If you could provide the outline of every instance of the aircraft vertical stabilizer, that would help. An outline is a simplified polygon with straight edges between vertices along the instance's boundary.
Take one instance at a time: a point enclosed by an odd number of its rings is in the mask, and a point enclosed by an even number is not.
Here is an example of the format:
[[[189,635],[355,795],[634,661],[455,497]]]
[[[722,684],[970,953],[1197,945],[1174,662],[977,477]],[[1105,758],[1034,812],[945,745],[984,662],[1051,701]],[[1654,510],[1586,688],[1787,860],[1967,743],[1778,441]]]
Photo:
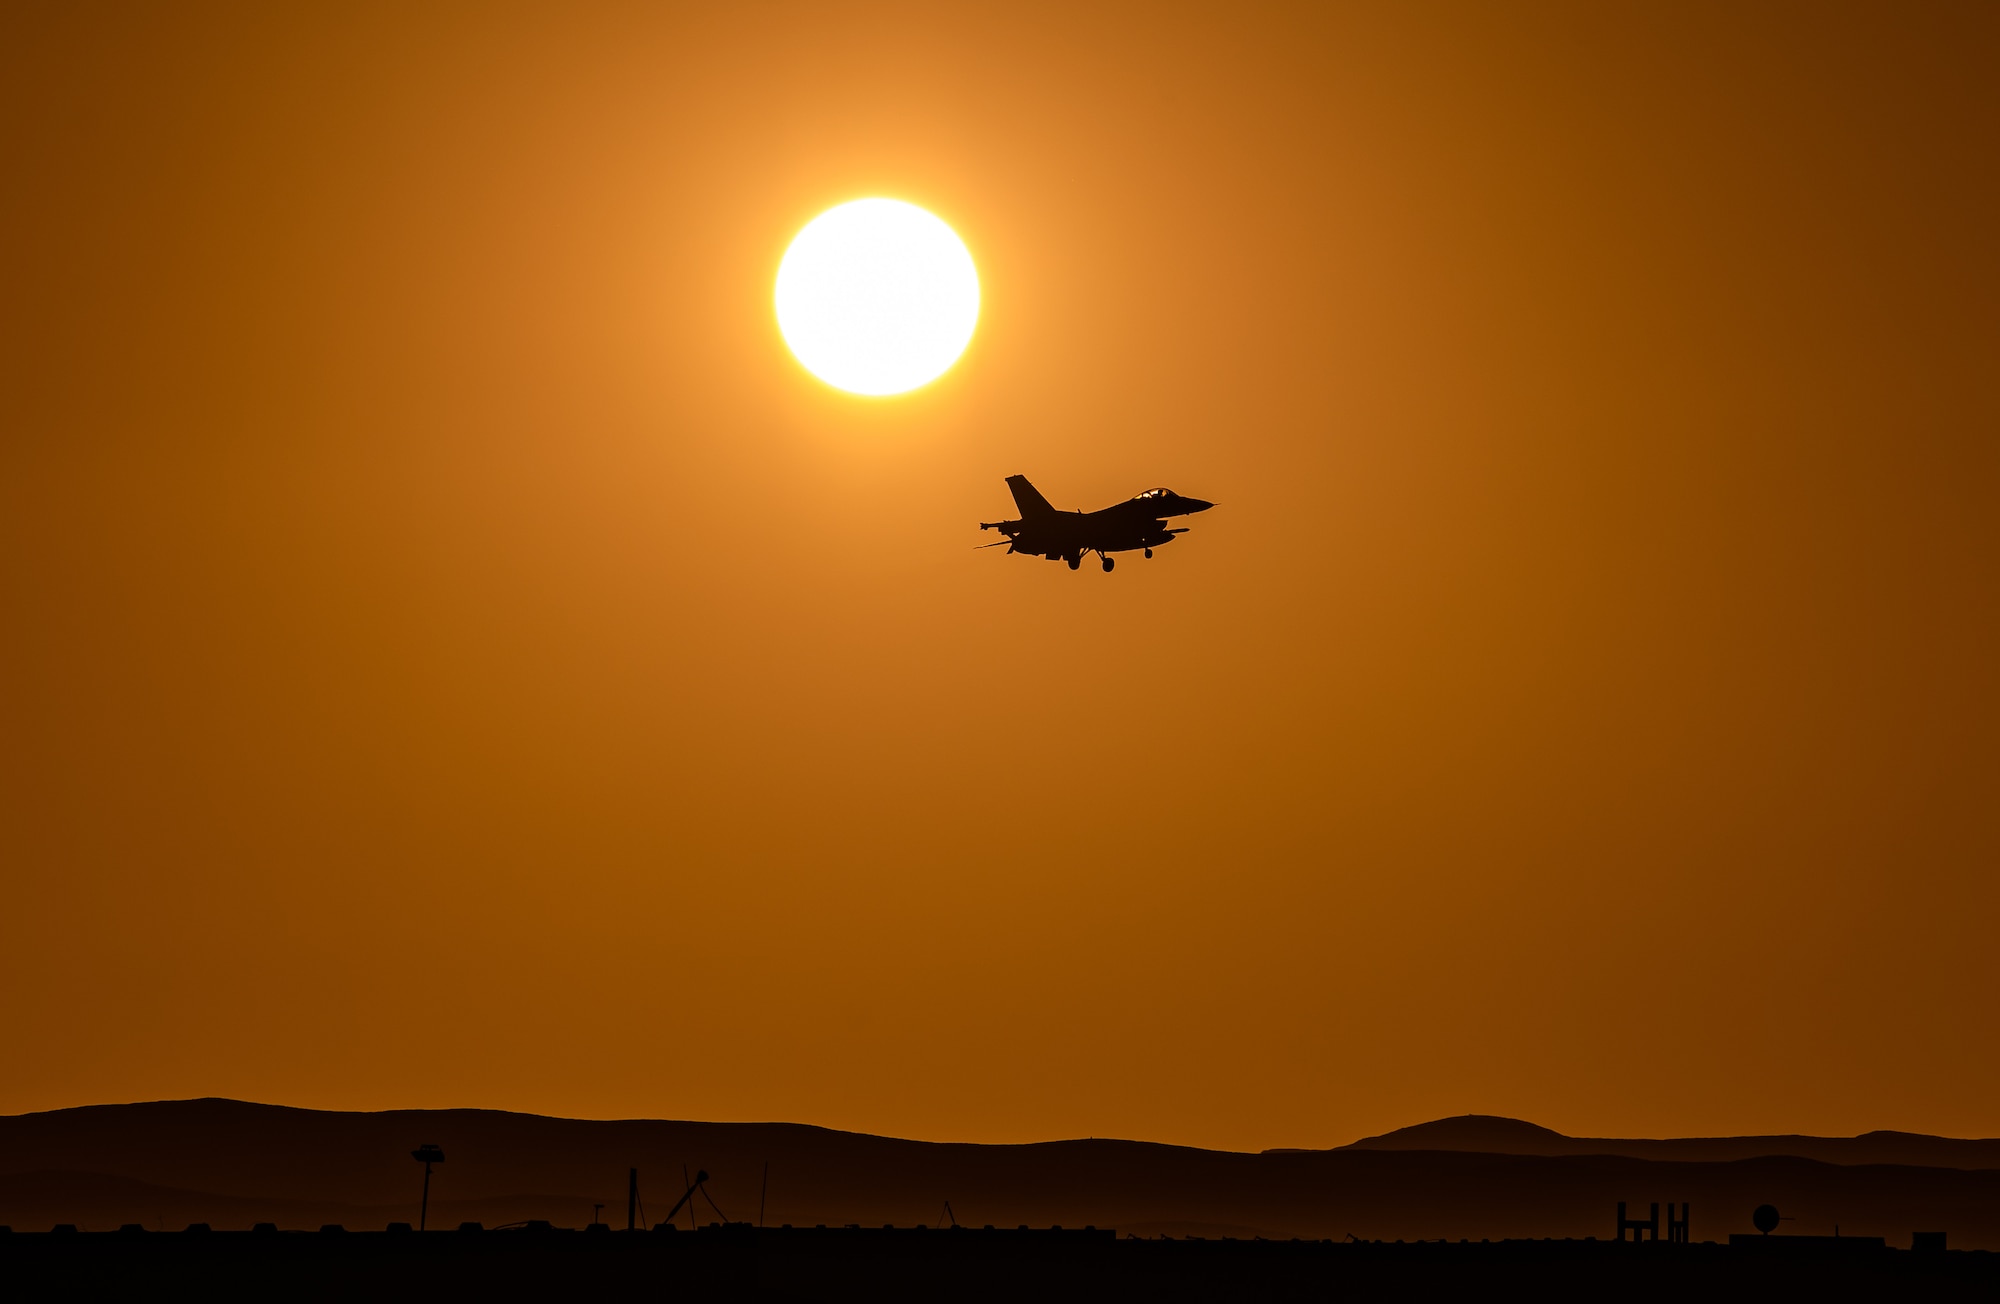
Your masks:
[[[1013,475],[1005,479],[1017,506],[1025,520],[1032,520],[1036,518],[1055,514],[1055,510],[1045,497],[1023,475]]]

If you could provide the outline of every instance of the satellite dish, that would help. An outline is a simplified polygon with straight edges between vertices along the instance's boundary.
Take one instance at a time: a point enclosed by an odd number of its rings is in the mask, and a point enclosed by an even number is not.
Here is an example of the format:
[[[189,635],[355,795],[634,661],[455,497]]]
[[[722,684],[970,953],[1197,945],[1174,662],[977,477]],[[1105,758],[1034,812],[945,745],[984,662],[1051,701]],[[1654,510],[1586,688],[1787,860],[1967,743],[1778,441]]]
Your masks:
[[[1777,1228],[1780,1221],[1780,1214],[1776,1207],[1770,1204],[1762,1204],[1755,1209],[1752,1216],[1753,1224],[1759,1232],[1767,1235]]]

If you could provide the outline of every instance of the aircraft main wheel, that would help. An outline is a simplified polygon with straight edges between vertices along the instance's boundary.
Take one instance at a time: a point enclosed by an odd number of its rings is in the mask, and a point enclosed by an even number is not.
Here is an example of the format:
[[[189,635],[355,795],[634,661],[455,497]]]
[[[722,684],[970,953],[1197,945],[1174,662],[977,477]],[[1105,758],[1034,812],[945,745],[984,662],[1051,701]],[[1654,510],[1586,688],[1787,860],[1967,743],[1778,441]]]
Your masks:
[[[1152,559],[1153,555],[1153,550],[1149,548],[1144,549],[1144,559]]]
[[[1081,564],[1081,557],[1078,555],[1067,558],[1068,565],[1070,569],[1075,570],[1079,569]]]
[[[1106,555],[1102,560],[1102,568],[1104,572],[1109,573],[1114,569],[1114,559]]]

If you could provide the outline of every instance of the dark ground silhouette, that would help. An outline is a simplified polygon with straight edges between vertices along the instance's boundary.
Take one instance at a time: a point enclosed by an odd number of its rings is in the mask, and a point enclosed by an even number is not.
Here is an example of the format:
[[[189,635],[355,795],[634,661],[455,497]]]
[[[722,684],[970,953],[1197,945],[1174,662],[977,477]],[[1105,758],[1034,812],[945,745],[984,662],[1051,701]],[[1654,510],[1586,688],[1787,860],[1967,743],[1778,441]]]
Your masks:
[[[1741,1245],[1538,1241],[1473,1244],[1113,1239],[1107,1232],[878,1229],[777,1230],[734,1227],[687,1232],[177,1233],[16,1234],[0,1237],[0,1279],[27,1298],[114,1298],[190,1294],[206,1299],[563,1299],[589,1297],[827,1299],[1442,1299],[1487,1298],[1670,1300],[1834,1298],[1898,1299],[1991,1299],[2000,1284],[2000,1255],[1807,1245],[1805,1253],[1782,1251],[1783,1237]]]
[[[174,1230],[199,1221],[223,1229],[267,1221],[298,1229],[336,1222],[354,1230],[417,1220],[422,1170],[409,1156],[417,1144],[438,1143],[450,1157],[432,1178],[430,1226],[539,1220],[581,1228],[601,1202],[623,1227],[628,1167],[637,1166],[646,1217],[657,1222],[683,1191],[682,1172],[706,1168],[714,1201],[730,1221],[755,1222],[762,1197],[767,1224],[938,1224],[947,1199],[962,1224],[1117,1227],[1121,1234],[1403,1240],[1614,1236],[1615,1203],[1688,1202],[1694,1242],[1751,1232],[1751,1211],[1770,1202],[1787,1214],[1786,1233],[1882,1237],[1892,1246],[1909,1246],[1913,1231],[1945,1231],[1951,1248],[2000,1248],[2000,1168],[1971,1168],[1994,1144],[1876,1133],[1853,1139],[1787,1138],[1606,1142],[1565,1138],[1509,1120],[1447,1120],[1336,1150],[1249,1154],[1100,1139],[1021,1145],[932,1144],[786,1124],[566,1120],[485,1110],[322,1112],[216,1099],[82,1108],[0,1118],[0,1223],[40,1231],[60,1221],[103,1230],[127,1223]],[[1685,1159],[1612,1153],[1495,1153],[1443,1147],[1506,1144],[1510,1135],[1554,1147],[1684,1147]],[[1824,1155],[1871,1157],[1887,1145],[1938,1158],[1932,1165],[1830,1162]],[[1793,1144],[1816,1157],[1769,1152]],[[1398,1136],[1439,1148],[1403,1149]],[[720,1220],[704,1203],[700,1221]]]

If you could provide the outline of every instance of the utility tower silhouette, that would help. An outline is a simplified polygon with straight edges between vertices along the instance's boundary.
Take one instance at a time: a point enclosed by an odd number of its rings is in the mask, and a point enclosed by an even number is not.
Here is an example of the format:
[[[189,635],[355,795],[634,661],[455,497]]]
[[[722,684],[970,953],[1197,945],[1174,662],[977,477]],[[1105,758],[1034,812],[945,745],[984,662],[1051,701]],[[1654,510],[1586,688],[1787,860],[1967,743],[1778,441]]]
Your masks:
[[[411,1152],[412,1158],[424,1164],[424,1175],[422,1201],[420,1208],[419,1232],[425,1230],[427,1221],[428,1190],[433,1164],[443,1162],[445,1158],[444,1152],[437,1145],[428,1143]]]
[[[1621,1243],[1625,1242],[1627,1230],[1632,1232],[1634,1242],[1649,1240],[1660,1241],[1660,1206],[1658,1202],[1651,1203],[1649,1217],[1644,1219],[1628,1218],[1626,1214],[1627,1205],[1623,1201],[1617,1203],[1617,1240]],[[1677,1218],[1674,1203],[1670,1200],[1667,1204],[1667,1238],[1670,1243],[1685,1244],[1689,1243],[1689,1206],[1687,1202],[1681,1202]]]
[[[1623,1244],[1627,1230],[1632,1231],[1634,1242],[1650,1238],[1653,1242],[1659,1240],[1659,1202],[1652,1203],[1650,1217],[1646,1219],[1627,1218],[1626,1213],[1626,1203],[1621,1201],[1617,1203],[1618,1241]]]

